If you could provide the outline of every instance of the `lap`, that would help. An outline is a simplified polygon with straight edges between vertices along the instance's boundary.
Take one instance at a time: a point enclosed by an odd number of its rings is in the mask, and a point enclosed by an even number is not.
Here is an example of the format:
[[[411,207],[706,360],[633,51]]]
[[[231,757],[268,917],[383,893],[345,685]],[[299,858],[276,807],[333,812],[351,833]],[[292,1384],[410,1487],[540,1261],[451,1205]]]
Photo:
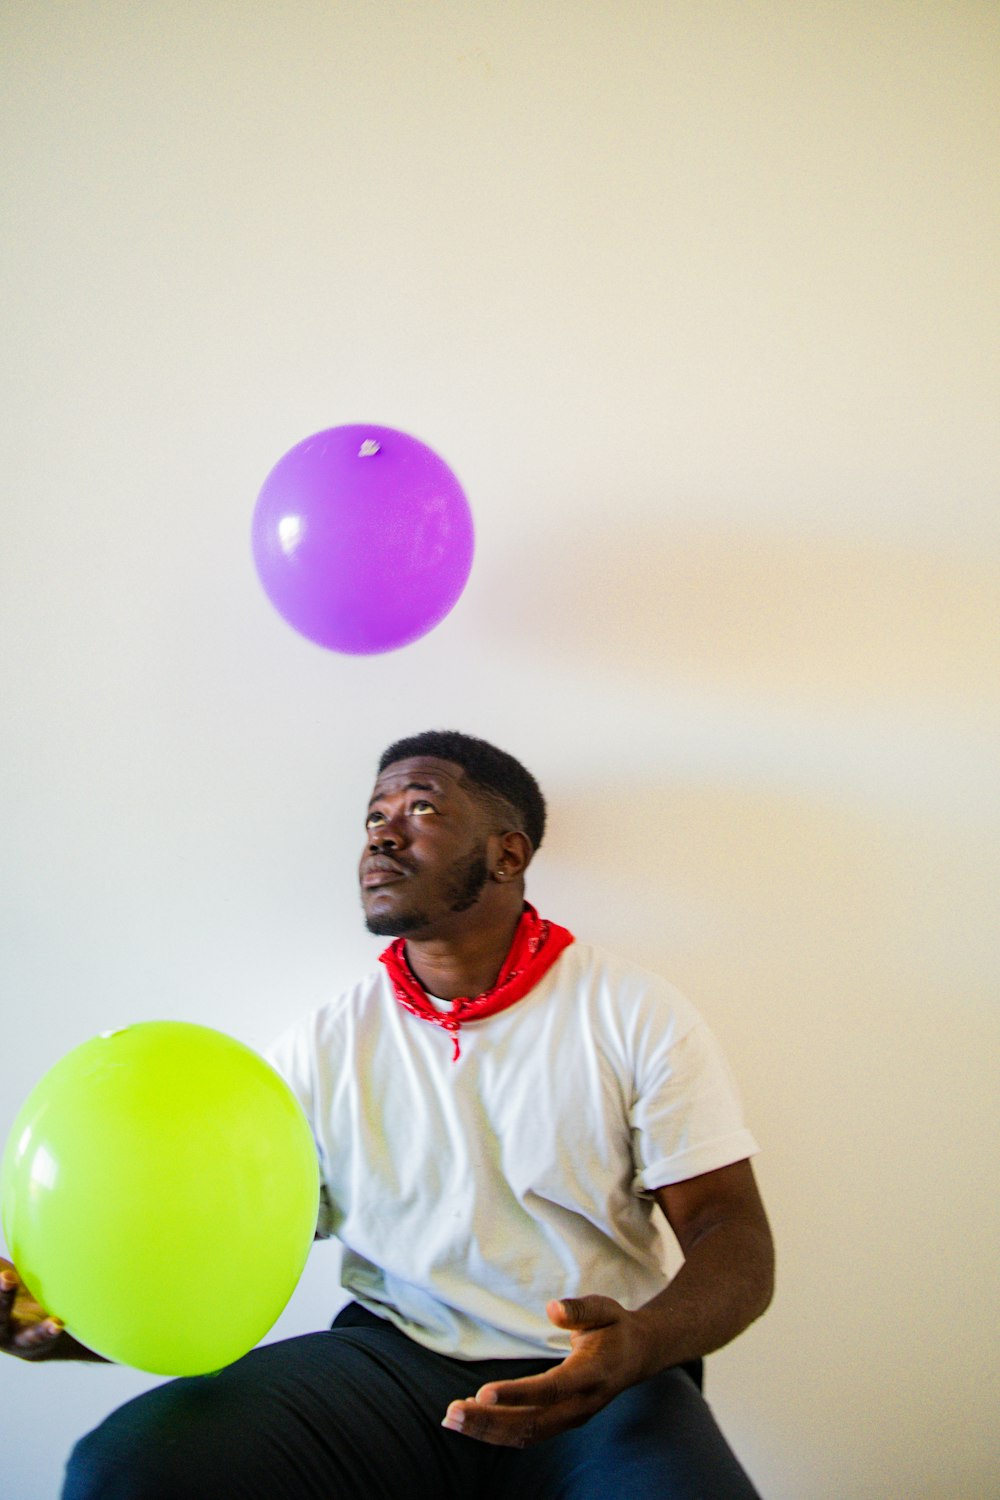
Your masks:
[[[754,1492],[725,1443],[694,1381],[682,1370],[669,1371],[625,1392],[583,1427],[524,1451],[497,1449],[440,1428],[449,1400],[472,1394],[485,1380],[514,1378],[549,1367],[551,1360],[463,1362],[426,1351],[384,1321],[352,1309],[330,1330],[262,1346],[217,1375],[170,1381],[124,1405],[77,1445],[68,1468],[64,1500],[217,1500],[395,1500],[403,1494],[410,1500],[467,1500],[598,1500],[612,1493],[624,1500],[689,1500],[709,1493],[718,1500],[753,1500]]]
[[[122,1406],[76,1446],[69,1465],[62,1500],[217,1500],[358,1500],[487,1495],[500,1453],[458,1438],[439,1426],[450,1399],[470,1394],[487,1379],[513,1378],[549,1367],[552,1360],[494,1361],[473,1365],[430,1353],[381,1320],[373,1319],[361,1326],[342,1326],[260,1347],[216,1375],[169,1381]]]

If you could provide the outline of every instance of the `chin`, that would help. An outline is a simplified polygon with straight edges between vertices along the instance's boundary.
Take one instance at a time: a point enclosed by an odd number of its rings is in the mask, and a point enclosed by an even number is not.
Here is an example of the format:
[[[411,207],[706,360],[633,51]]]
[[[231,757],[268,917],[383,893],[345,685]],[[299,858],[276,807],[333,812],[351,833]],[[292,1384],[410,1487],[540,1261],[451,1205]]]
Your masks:
[[[383,937],[392,937],[407,936],[427,925],[427,918],[423,914],[407,913],[378,912],[365,915],[365,924],[368,932],[373,935]]]

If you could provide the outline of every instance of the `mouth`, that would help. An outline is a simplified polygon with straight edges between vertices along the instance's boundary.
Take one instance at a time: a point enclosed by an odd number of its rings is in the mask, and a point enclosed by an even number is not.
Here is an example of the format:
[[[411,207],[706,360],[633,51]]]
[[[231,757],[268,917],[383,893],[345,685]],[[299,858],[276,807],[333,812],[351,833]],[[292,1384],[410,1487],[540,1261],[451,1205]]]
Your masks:
[[[361,887],[366,890],[378,888],[404,880],[408,878],[408,872],[393,861],[382,858],[367,863],[361,875]]]

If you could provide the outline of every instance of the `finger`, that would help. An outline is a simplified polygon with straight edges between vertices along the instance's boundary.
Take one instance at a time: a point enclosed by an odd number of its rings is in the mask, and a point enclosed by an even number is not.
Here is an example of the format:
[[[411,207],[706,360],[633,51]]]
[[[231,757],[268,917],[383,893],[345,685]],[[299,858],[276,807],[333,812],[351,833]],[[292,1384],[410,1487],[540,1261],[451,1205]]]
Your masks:
[[[15,1336],[13,1342],[18,1349],[30,1349],[42,1346],[51,1342],[61,1334],[64,1326],[59,1319],[48,1318],[42,1321],[19,1330]]]
[[[567,1329],[583,1329],[609,1326],[618,1321],[625,1313],[623,1306],[612,1298],[597,1295],[549,1301],[545,1309],[550,1320],[558,1326]]]
[[[476,1393],[475,1402],[482,1406],[524,1407],[553,1405],[585,1388],[582,1376],[575,1378],[572,1368],[567,1372],[568,1361],[540,1374],[509,1381],[491,1382],[483,1385]]]
[[[533,1406],[512,1411],[506,1407],[486,1407],[474,1400],[453,1402],[445,1414],[442,1426],[454,1433],[462,1433],[462,1437],[472,1437],[481,1443],[494,1443],[502,1448],[524,1448],[534,1441],[538,1430],[538,1408]]]
[[[7,1262],[0,1262],[0,1298],[4,1299],[8,1308],[12,1310],[16,1307],[18,1317],[22,1319],[26,1317],[33,1321],[38,1321],[47,1315],[46,1311],[38,1302],[14,1266]]]
[[[0,1268],[0,1339],[5,1339],[8,1335],[14,1301],[19,1283],[19,1279],[13,1267],[4,1262]]]
[[[444,1419],[443,1426],[466,1437],[498,1446],[522,1448],[581,1424],[591,1413],[592,1407],[581,1400],[563,1402],[551,1407],[513,1407],[484,1405],[474,1400],[451,1402]]]
[[[474,1400],[450,1403],[441,1426],[470,1438],[500,1446],[524,1447],[535,1441],[538,1430],[538,1408],[517,1409],[512,1413],[509,1409],[484,1407]]]

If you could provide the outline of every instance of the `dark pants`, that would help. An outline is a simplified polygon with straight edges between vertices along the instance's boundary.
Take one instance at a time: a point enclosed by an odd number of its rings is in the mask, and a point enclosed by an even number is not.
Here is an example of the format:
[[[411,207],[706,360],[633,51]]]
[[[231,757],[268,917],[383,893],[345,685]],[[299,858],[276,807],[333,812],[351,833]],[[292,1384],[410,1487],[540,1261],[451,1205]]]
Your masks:
[[[537,1373],[551,1366],[551,1360],[460,1361],[426,1351],[386,1322],[350,1305],[328,1330],[260,1347],[218,1374],[170,1381],[128,1402],[76,1446],[68,1464],[63,1500],[422,1500],[734,1500],[756,1500],[756,1492],[724,1440],[697,1386],[698,1367],[672,1369],[624,1392],[583,1426],[524,1450],[497,1448],[440,1428],[449,1401],[470,1396],[486,1381]]]

